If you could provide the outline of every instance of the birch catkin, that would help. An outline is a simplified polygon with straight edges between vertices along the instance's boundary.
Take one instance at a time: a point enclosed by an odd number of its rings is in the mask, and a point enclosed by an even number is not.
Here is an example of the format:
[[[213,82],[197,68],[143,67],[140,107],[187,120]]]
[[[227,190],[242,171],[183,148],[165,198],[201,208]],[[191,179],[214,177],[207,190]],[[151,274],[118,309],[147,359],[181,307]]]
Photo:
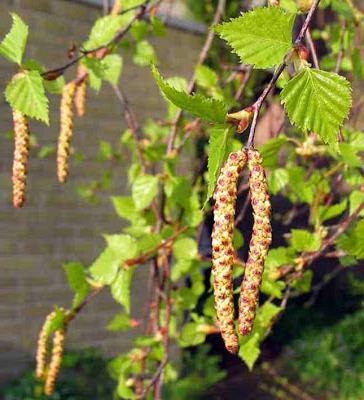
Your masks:
[[[27,170],[29,151],[29,140],[30,136],[27,117],[19,111],[13,110],[14,140],[15,146],[14,151],[12,175],[13,189],[13,205],[17,208],[22,207],[25,201],[26,182],[27,176]]]
[[[265,261],[271,241],[271,226],[270,219],[271,209],[264,169],[262,166],[262,158],[257,150],[248,150],[248,167],[250,171],[250,176],[249,181],[251,196],[251,200],[254,216],[254,222],[248,257],[241,289],[239,308],[239,330],[242,335],[248,335],[252,329],[259,297],[259,292],[263,271]]]
[[[87,85],[87,81],[88,73],[86,67],[81,64],[78,67],[77,78],[78,82],[77,83],[76,89],[74,97],[74,104],[76,109],[77,115],[82,118],[85,114],[86,107]]]
[[[218,325],[227,350],[235,354],[238,350],[238,339],[235,331],[234,320],[233,281],[232,275],[233,271],[234,255],[235,255],[232,240],[233,236],[234,224],[235,207],[237,192],[237,181],[241,170],[244,166],[247,160],[246,151],[232,152],[227,161],[221,170],[217,183],[214,195],[215,202],[214,213],[214,224],[212,236],[212,270],[215,304]]]
[[[73,107],[72,109],[76,88],[76,81],[72,81],[64,86],[62,95],[60,111],[60,132],[58,141],[57,154],[57,171],[58,179],[61,183],[65,182],[68,176],[69,170],[69,157],[71,141],[73,133]]]
[[[53,339],[53,345],[51,359],[49,366],[45,383],[44,391],[47,396],[52,395],[54,391],[55,385],[60,369],[63,357],[65,334],[64,329],[59,329],[55,331]]]
[[[47,360],[47,344],[49,336],[49,326],[50,324],[56,316],[56,311],[52,311],[47,317],[40,331],[38,338],[36,356],[36,376],[39,380],[45,377],[45,373]]]

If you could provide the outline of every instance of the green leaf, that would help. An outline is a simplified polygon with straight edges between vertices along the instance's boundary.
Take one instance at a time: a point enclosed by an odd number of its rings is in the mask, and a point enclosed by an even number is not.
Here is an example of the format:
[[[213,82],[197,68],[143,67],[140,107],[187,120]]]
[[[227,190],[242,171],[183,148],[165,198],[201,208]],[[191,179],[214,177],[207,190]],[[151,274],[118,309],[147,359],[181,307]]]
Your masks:
[[[153,47],[148,41],[144,40],[142,41],[137,43],[135,51],[133,58],[134,63],[138,65],[144,67],[152,65],[150,64],[154,64],[157,62],[157,58]]]
[[[300,229],[294,229],[290,232],[292,232],[291,242],[293,247],[299,252],[304,251],[312,252],[320,249],[321,243],[321,239],[319,235],[314,233],[310,233],[309,231]]]
[[[99,256],[90,267],[89,271],[92,277],[98,282],[102,284],[111,284],[115,278],[119,268],[120,264],[120,260],[112,249],[107,247]]]
[[[276,168],[278,169],[274,169],[268,177],[268,180],[269,190],[272,194],[276,194],[281,190],[288,184],[289,180],[289,175],[287,170],[283,168]]]
[[[195,73],[195,75],[196,83],[202,87],[208,89],[217,85],[218,83],[218,77],[215,71],[214,71],[210,68],[204,65],[199,64],[196,68]]]
[[[348,201],[344,200],[343,201],[337,204],[330,206],[319,206],[318,211],[319,219],[321,223],[338,216],[342,214],[345,210],[347,206],[347,202]]]
[[[17,110],[28,116],[42,121],[49,125],[49,118],[48,99],[45,93],[42,77],[38,71],[32,70],[34,71],[28,71],[16,75],[7,86],[5,90],[5,95],[6,99],[13,109]]]
[[[117,54],[110,54],[112,55],[108,55],[103,59],[103,63],[105,70],[104,74],[104,79],[109,82],[113,85],[117,85],[119,82],[120,77],[122,72],[123,64],[123,60],[121,56]]]
[[[222,164],[226,160],[230,150],[230,145],[232,141],[233,135],[233,130],[231,127],[221,126],[222,125],[214,127],[210,131],[209,143],[208,158],[208,187],[206,200],[204,207],[212,195],[214,191],[216,183]]]
[[[244,64],[251,64],[258,68],[269,68],[281,63],[285,55],[292,48],[292,31],[295,15],[284,11],[283,9],[276,7],[266,7],[262,8],[257,8],[252,11],[245,13],[241,16],[230,21],[219,25],[215,28],[221,38],[225,39]]]
[[[270,140],[262,146],[259,150],[262,156],[263,160],[263,166],[266,168],[275,168],[278,162],[279,153],[281,149],[287,142],[287,137],[285,136],[280,136],[278,137]]]
[[[350,210],[349,214],[352,215],[360,205],[364,203],[364,192],[357,190],[356,190],[351,193],[349,198]],[[364,211],[363,209],[359,215],[361,216],[364,216]]]
[[[118,216],[127,220],[133,221],[135,219],[135,215],[136,211],[133,199],[131,197],[127,196],[115,196],[111,198],[115,210]]]
[[[191,322],[184,325],[180,334],[179,343],[181,347],[185,347],[196,346],[204,342],[207,335],[201,332],[198,332],[198,324],[194,322]]]
[[[253,367],[260,354],[260,337],[259,333],[255,333],[251,335],[250,335],[246,341],[240,346],[239,355],[240,357],[245,363],[251,371]]]
[[[126,312],[130,315],[130,299],[131,285],[133,273],[135,268],[130,267],[126,268],[122,267],[118,273],[116,278],[111,285],[111,293],[114,299],[119,303],[124,306]]]
[[[139,175],[135,180],[132,187],[132,196],[135,206],[136,210],[142,210],[148,207],[156,196],[158,192],[159,180],[157,176],[149,175]]]
[[[51,81],[47,80],[45,80],[43,81],[45,88],[49,93],[56,94],[61,94],[64,86],[65,84],[65,80],[63,76],[61,76],[56,79]]]
[[[364,219],[360,219],[362,220],[358,221],[354,228],[347,233],[341,236],[337,241],[337,245],[349,255],[354,257],[357,259],[364,259]]]
[[[118,258],[120,263],[125,260],[133,258],[137,255],[138,251],[138,247],[136,239],[129,235],[121,234],[114,234],[112,235],[104,235],[106,241],[109,249],[111,249]]]
[[[88,50],[89,50],[103,46],[109,43],[120,29],[122,28],[126,21],[125,16],[119,15],[109,15],[97,19],[92,29],[88,41],[83,46]]]
[[[310,270],[306,270],[303,275],[302,278],[297,280],[293,282],[292,286],[297,292],[302,293],[308,293],[311,289],[313,274],[314,273]]]
[[[166,80],[164,80],[154,65],[152,67],[152,73],[161,91],[166,97],[171,102],[178,107],[190,113],[195,116],[208,121],[224,123],[227,111],[227,107],[220,101],[203,96],[199,94],[189,95],[183,91],[177,90],[170,85]]]
[[[345,78],[334,73],[309,68],[305,68],[287,83],[281,93],[281,99],[288,114],[290,121],[306,132],[314,132],[318,134],[325,143],[332,144],[337,143],[337,132],[347,117],[350,109],[352,100],[350,83]]]
[[[75,293],[75,297],[73,301],[73,308],[77,307],[84,299],[89,292],[90,287],[86,279],[86,274],[84,266],[80,263],[74,262],[69,262],[71,263],[64,264],[63,267],[66,273],[68,284]]]
[[[198,254],[197,244],[196,241],[190,238],[184,237],[186,238],[177,239],[173,245],[173,252],[175,257],[179,260],[191,260],[197,258]]]
[[[130,329],[131,327],[131,321],[128,315],[120,313],[120,314],[115,315],[113,319],[109,322],[107,326],[107,330],[112,331],[125,331]]]
[[[17,14],[11,12],[11,15],[13,22],[11,29],[0,44],[0,54],[7,59],[20,65],[22,61],[22,57],[25,49],[28,35],[28,27]]]
[[[362,160],[360,156],[358,154],[358,150],[355,149],[351,144],[352,143],[339,143],[339,148],[341,155],[343,161],[348,165],[352,167],[361,167],[362,165]]]

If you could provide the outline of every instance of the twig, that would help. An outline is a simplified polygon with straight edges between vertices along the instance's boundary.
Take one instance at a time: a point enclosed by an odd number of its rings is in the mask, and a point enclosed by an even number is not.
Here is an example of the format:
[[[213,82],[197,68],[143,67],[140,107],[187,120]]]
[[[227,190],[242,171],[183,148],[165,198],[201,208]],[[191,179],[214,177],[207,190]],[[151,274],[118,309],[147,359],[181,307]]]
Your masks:
[[[260,110],[266,98],[275,85],[282,72],[283,72],[291,55],[294,50],[291,50],[284,58],[283,62],[279,66],[274,73],[270,81],[257,100],[252,106],[254,113],[249,135],[247,143],[247,148],[252,148],[254,144],[254,140],[257,122]],[[295,46],[300,46],[305,36],[314,14],[321,0],[314,0],[314,1],[308,14],[295,41]]]
[[[235,226],[239,226],[238,225],[243,218],[244,218],[248,208],[250,204],[250,200],[251,196],[250,192],[248,192],[245,201],[242,208],[239,213],[235,220]]]
[[[176,115],[173,121],[171,131],[169,135],[167,146],[167,153],[169,153],[173,150],[175,141],[177,134],[178,129],[178,125],[183,114],[183,110],[179,110]],[[198,60],[196,65],[200,65],[203,64],[207,57],[209,51],[212,45],[215,34],[214,30],[210,29],[208,33],[204,44],[199,55]],[[219,0],[219,1],[213,20],[212,25],[216,25],[220,20],[224,12],[225,8],[226,0]],[[187,91],[190,95],[194,89],[196,81],[194,73],[193,76],[189,82]]]
[[[245,73],[242,81],[239,87],[234,96],[235,101],[239,101],[242,96],[244,92],[248,82],[251,76],[253,70],[252,66],[248,66],[248,67]]]
[[[61,67],[46,71],[42,73],[43,78],[51,80],[55,79],[60,76],[70,67],[77,63],[84,58],[90,54],[94,54],[100,59],[104,58],[107,54],[107,50],[112,46],[118,43],[126,34],[137,20],[141,19],[148,10],[148,6],[151,0],[145,0],[140,6],[139,4],[138,10],[128,23],[123,28],[119,30],[109,42],[103,45],[93,49],[87,50],[83,50],[80,55],[71,61]],[[159,3],[163,0],[159,0],[158,3]]]
[[[137,156],[141,167],[143,172],[146,172],[146,165],[144,157],[142,150],[140,146],[140,128],[134,114],[130,109],[128,100],[125,94],[122,89],[115,85],[111,85],[117,97],[120,101],[123,107],[124,114],[127,125],[131,132],[133,136],[136,148]]]
[[[347,24],[345,20],[343,21],[342,21],[340,34],[339,41],[339,49],[336,62],[335,71],[337,73],[339,73],[340,69],[344,56],[344,38],[347,26]]]
[[[314,67],[317,69],[319,69],[320,68],[319,63],[316,47],[312,38],[312,36],[309,28],[306,33],[306,39],[308,46],[310,50],[311,55]]]

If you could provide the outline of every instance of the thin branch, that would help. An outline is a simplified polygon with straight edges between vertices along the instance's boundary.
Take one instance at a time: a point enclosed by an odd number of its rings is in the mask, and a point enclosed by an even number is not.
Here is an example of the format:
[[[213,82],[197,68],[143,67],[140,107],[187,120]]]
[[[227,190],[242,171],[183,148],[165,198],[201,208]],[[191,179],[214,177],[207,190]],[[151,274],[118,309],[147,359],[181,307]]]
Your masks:
[[[174,145],[177,134],[178,129],[178,125],[183,114],[183,110],[179,110],[176,115],[173,121],[171,131],[169,135],[167,146],[167,153],[170,153],[174,149]],[[198,58],[197,65],[203,64],[207,57],[209,51],[212,45],[215,34],[214,30],[210,29],[208,33],[204,44],[202,48]],[[218,24],[225,10],[226,0],[219,0],[219,1],[213,20],[212,25]],[[187,91],[190,95],[193,91],[196,83],[195,74],[193,76],[189,82]]]
[[[117,44],[126,34],[131,28],[136,21],[142,18],[149,11],[148,6],[151,0],[145,0],[138,8],[136,13],[126,25],[116,33],[112,39],[107,43],[94,49],[86,50],[81,51],[81,55],[61,67],[49,70],[43,73],[42,74],[43,78],[49,80],[55,79],[60,76],[70,67],[77,63],[88,55],[93,54],[99,59],[103,59],[107,54],[110,47]],[[156,3],[158,4],[163,0],[160,0]]]
[[[247,143],[247,148],[252,148],[254,144],[254,140],[257,122],[260,110],[264,102],[268,95],[275,85],[275,84],[287,65],[289,59],[294,49],[285,56],[283,61],[276,70],[273,75],[270,81],[257,100],[253,105],[254,114]],[[295,46],[300,46],[305,36],[314,14],[321,0],[314,0],[314,1],[308,14],[295,41]]]
[[[318,57],[315,44],[312,38],[312,36],[309,28],[306,33],[306,39],[310,52],[312,58],[313,64],[316,69],[320,69]]]
[[[111,85],[117,97],[120,101],[123,107],[124,115],[127,125],[131,132],[133,136],[135,144],[138,160],[142,170],[142,172],[146,172],[146,164],[142,150],[140,144],[140,128],[134,114],[130,108],[128,100],[125,94],[122,89],[115,85]]]
[[[242,81],[239,87],[234,96],[235,101],[239,101],[242,96],[244,92],[248,82],[251,76],[253,70],[252,66],[249,66],[245,73]]]
[[[339,49],[336,62],[335,71],[337,73],[339,73],[344,56],[344,38],[347,26],[347,24],[345,20],[342,22],[339,40]]]

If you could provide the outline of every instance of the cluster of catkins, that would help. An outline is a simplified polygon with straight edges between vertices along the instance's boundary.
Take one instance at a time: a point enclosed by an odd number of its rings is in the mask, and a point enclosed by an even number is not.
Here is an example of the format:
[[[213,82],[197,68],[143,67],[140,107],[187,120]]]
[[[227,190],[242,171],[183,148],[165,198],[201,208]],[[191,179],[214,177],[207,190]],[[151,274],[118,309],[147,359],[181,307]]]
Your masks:
[[[85,112],[88,71],[81,63],[78,69],[77,78],[64,86],[62,94],[60,113],[60,132],[58,140],[57,155],[57,170],[58,180],[63,183],[67,179],[69,168],[68,161],[73,133],[73,103],[79,116],[82,117]],[[17,110],[13,110],[14,146],[13,166],[12,171],[13,193],[13,203],[14,207],[19,208],[23,206],[26,196],[26,186],[29,151],[30,133],[27,116]],[[14,75],[13,80],[17,79],[23,75],[21,73]]]
[[[36,356],[36,377],[39,379],[44,381],[44,392],[48,397],[54,393],[55,383],[59,374],[63,357],[65,334],[65,328],[59,328],[53,333],[52,348],[49,364],[47,366],[48,346],[48,342],[50,334],[50,326],[56,317],[56,312],[54,311],[47,316],[45,321],[39,334]]]
[[[271,241],[271,229],[270,218],[271,210],[264,170],[262,166],[262,159],[258,151],[254,149],[245,149],[240,151],[231,153],[221,170],[217,183],[214,195],[215,204],[214,209],[214,224],[212,236],[212,271],[216,313],[218,325],[227,350],[233,353],[237,353],[239,346],[235,326],[235,314],[233,294],[233,265],[236,258],[233,243],[234,221],[237,192],[237,183],[241,170],[247,165],[250,173],[249,182],[254,219],[254,223],[250,245],[248,259],[246,263],[244,276],[241,288],[239,307],[239,331],[241,335],[248,335],[252,329],[259,298],[259,292],[265,260]]]
[[[71,145],[71,141],[73,136],[73,105],[75,106],[78,116],[82,117],[85,113],[85,109],[87,85],[87,78],[88,74],[86,68],[82,65],[80,65],[78,71],[77,79],[74,80],[65,85],[62,92],[60,111],[60,132],[58,140],[57,153],[57,174],[59,182],[63,183],[67,180],[69,172],[69,157]]]

